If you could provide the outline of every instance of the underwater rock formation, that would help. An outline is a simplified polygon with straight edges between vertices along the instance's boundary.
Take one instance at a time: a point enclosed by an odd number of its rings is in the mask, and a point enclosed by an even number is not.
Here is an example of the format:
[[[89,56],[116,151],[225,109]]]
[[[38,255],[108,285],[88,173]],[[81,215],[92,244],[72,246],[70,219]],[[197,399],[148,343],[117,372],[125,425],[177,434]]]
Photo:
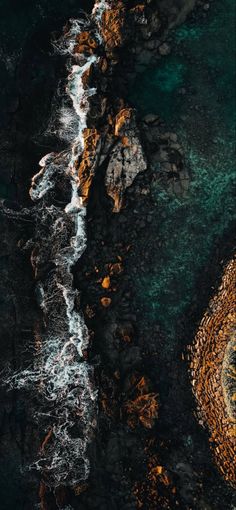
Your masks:
[[[172,27],[183,22],[186,18],[186,17],[192,10],[196,4],[196,0],[180,0],[177,2],[174,0],[159,0],[158,4],[159,6],[160,12],[166,16],[168,20],[168,26]]]

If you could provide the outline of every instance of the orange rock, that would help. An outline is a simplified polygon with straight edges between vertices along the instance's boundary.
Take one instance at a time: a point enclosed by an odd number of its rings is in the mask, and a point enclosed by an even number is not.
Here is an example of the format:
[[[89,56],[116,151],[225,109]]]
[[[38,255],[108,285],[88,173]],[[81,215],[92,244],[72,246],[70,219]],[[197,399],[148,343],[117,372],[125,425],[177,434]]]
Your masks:
[[[103,297],[102,299],[101,297],[101,302],[102,306],[106,308],[110,306],[112,300],[110,299],[112,298],[107,297]]]
[[[109,51],[113,50],[117,47],[121,46],[123,41],[123,35],[122,31],[124,23],[126,11],[122,3],[118,2],[116,8],[112,9],[105,10],[103,14],[102,25],[102,34],[107,50]]]
[[[130,145],[130,141],[128,137],[127,136],[123,136],[121,140],[123,145],[125,146],[129,146]]]
[[[45,449],[45,448],[47,445],[47,444],[50,440],[53,434],[53,430],[54,429],[50,428],[43,441],[40,448],[41,452],[44,453]]]
[[[102,280],[102,286],[104,289],[108,289],[110,286],[110,282],[111,284],[110,279],[110,278],[111,277],[107,276]]]
[[[92,66],[91,66],[85,71],[84,72],[82,77],[82,81],[84,89],[90,88],[89,87],[89,82],[91,77],[92,71]]]
[[[143,13],[145,10],[145,6],[143,4],[139,4],[137,5],[133,8],[129,11],[131,12],[138,13]]]
[[[139,422],[146,428],[149,429],[153,427],[155,420],[158,416],[158,409],[159,407],[157,399],[157,394],[153,393],[149,391],[149,384],[147,380],[143,377],[137,381],[135,381],[136,377],[134,377],[136,393],[136,397],[132,400],[128,400],[124,405],[124,409],[127,414],[128,418],[127,420],[128,424],[131,428],[135,428]]]
[[[79,33],[76,38],[76,44],[74,48],[74,53],[81,54],[93,54],[98,45],[97,41],[93,38],[91,36],[90,32],[88,32],[84,31],[84,32]]]
[[[158,475],[162,474],[164,468],[162,467],[164,466],[157,466],[153,469],[155,469],[155,471]]]
[[[197,402],[198,407],[199,423],[208,425],[211,435],[210,442],[214,452],[217,464],[225,479],[236,486],[236,473],[234,466],[236,447],[233,431],[236,427],[236,419],[234,399],[234,388],[235,374],[231,367],[234,352],[236,345],[234,334],[236,323],[236,295],[235,291],[236,277],[236,259],[232,259],[226,268],[218,292],[209,303],[209,307],[202,320],[192,348],[192,355],[190,368],[191,372],[193,389]]]
[[[125,127],[127,127],[127,125],[133,114],[133,109],[131,108],[124,108],[116,115],[115,122],[115,135],[118,136],[122,135],[123,132]],[[128,141],[127,135],[126,138]]]
[[[82,156],[82,160],[79,166],[78,171],[79,178],[80,182],[80,191],[82,198],[83,204],[87,204],[90,189],[95,173],[96,164],[98,155],[98,145],[100,141],[100,135],[96,129],[92,129],[86,128],[83,133],[84,139],[84,150]]]
[[[105,183],[107,193],[112,199],[114,203],[113,208],[113,212],[119,212],[123,206],[126,189],[131,186],[134,180],[139,173],[147,169],[147,165],[146,158],[141,143],[139,131],[134,110],[130,108],[122,108],[116,116],[115,121],[114,133],[118,140],[111,150],[109,163],[106,170]],[[125,144],[123,143],[125,139]]]

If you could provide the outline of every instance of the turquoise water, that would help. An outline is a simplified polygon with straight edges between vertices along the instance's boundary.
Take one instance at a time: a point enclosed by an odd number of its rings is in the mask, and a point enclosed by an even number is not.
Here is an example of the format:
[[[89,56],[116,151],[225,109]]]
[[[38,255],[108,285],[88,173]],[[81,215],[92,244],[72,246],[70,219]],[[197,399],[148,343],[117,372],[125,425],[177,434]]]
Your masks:
[[[163,58],[159,64],[140,75],[135,91],[130,98],[141,114],[156,113],[165,121],[167,128],[175,131],[184,147],[186,163],[191,175],[191,183],[188,195],[184,198],[178,198],[168,193],[157,184],[153,190],[157,212],[158,224],[156,228],[156,236],[162,247],[157,247],[157,257],[139,284],[139,297],[149,319],[158,320],[167,331],[174,333],[179,319],[187,310],[194,298],[196,285],[214,250],[229,233],[235,219],[234,205],[235,207],[234,192],[236,184],[235,161],[235,36],[234,32],[235,14],[235,3],[231,0],[223,2],[215,0],[206,18],[199,19],[197,24],[192,21],[187,22],[172,34],[172,54]]]

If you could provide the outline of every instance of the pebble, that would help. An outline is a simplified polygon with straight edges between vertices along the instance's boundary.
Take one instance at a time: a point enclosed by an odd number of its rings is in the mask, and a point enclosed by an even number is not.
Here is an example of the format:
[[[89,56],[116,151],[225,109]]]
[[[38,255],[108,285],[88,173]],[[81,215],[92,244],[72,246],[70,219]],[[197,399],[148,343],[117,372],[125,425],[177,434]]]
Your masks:
[[[158,115],[152,114],[147,114],[143,119],[143,121],[147,124],[153,124],[155,122],[159,120],[159,119]]]
[[[170,46],[166,43],[164,43],[160,46],[159,47],[159,51],[160,55],[165,56],[169,54],[170,54],[171,50]]]
[[[181,95],[185,95],[187,91],[185,90],[187,89],[183,87],[179,89],[178,93]]]

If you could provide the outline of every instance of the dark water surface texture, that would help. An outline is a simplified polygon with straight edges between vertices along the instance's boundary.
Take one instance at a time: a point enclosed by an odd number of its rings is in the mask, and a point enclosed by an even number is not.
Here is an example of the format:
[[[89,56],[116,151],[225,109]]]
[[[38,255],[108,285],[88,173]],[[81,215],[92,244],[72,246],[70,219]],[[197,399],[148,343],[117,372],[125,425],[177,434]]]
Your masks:
[[[32,139],[40,131],[45,130],[45,123],[50,116],[50,108],[52,96],[55,92],[60,73],[64,66],[63,59],[56,54],[51,43],[53,33],[60,37],[64,24],[71,18],[77,18],[80,14],[80,9],[90,12],[94,4],[93,0],[67,0],[60,2],[53,0],[0,0],[0,107],[1,111],[0,122],[0,129],[6,137],[9,131],[9,139],[14,142],[14,136],[23,138],[24,131],[28,129],[28,138]],[[14,197],[15,191],[14,183],[4,175],[1,170],[0,181],[0,198]],[[46,152],[42,147],[40,155]],[[1,142],[1,150],[6,148]],[[30,153],[26,157],[32,157],[32,149]],[[36,165],[38,156],[34,158]],[[33,175],[35,167],[31,169]],[[15,119],[17,113],[17,126]]]
[[[166,123],[167,130],[176,132],[185,150],[186,163],[191,176],[190,190],[184,198],[172,196],[155,183],[154,188],[157,248],[152,262],[138,279],[136,290],[144,321],[161,324],[170,358],[174,359],[180,318],[187,314],[192,302],[200,300],[196,289],[218,246],[228,239],[234,218],[235,154],[235,67],[234,0],[214,0],[206,17],[192,18],[170,35],[172,51],[170,55],[164,58],[153,68],[148,68],[139,78],[130,99],[142,115],[149,112],[158,114]],[[77,16],[80,8],[91,9],[94,2],[86,0],[39,0],[0,0],[0,64],[1,112],[0,131],[11,138],[16,133],[16,149],[27,196],[31,176],[35,173],[39,158],[53,148],[39,136],[47,126],[52,98],[64,65],[60,57],[55,57],[50,41],[52,31],[56,30],[59,35],[66,20]],[[7,436],[5,443],[7,466],[3,464],[0,472],[1,484],[0,501],[7,501],[4,510],[25,508],[29,481],[23,483],[19,470],[24,453],[13,446],[12,452],[6,451],[10,442]],[[182,411],[183,407],[174,401],[174,405],[170,402],[170,423],[161,421],[164,413],[161,408],[160,432],[169,439],[175,426],[173,438],[185,444],[186,452],[197,453],[191,437],[190,422]],[[14,179],[8,177],[7,163],[0,175],[0,197],[18,198]],[[163,383],[160,393],[161,406],[168,393],[171,376],[168,366],[160,362]],[[182,449],[172,441],[173,466],[182,458]],[[13,437],[15,421],[22,435],[24,419],[20,415],[20,407],[11,431]],[[187,336],[181,340],[185,345],[192,340]],[[200,444],[202,438],[198,427],[196,433]],[[201,465],[201,455],[195,460]],[[190,387],[186,381],[186,394]],[[181,422],[185,435],[181,435]],[[27,160],[27,170],[23,165]],[[163,353],[158,353],[160,361]]]
[[[156,113],[166,122],[167,130],[172,130],[176,133],[185,150],[186,163],[191,175],[191,186],[186,198],[174,198],[158,186],[155,191],[157,214],[157,234],[162,246],[158,248],[158,262],[154,255],[153,266],[148,269],[146,277],[141,279],[139,293],[147,318],[159,321],[167,332],[171,332],[171,337],[175,336],[178,320],[191,304],[194,299],[196,284],[216,247],[225,238],[230,231],[235,214],[234,210],[235,166],[235,2],[231,0],[223,2],[217,0],[212,3],[206,17],[191,19],[174,31],[171,37],[172,52],[153,68],[149,68],[138,78],[136,88],[130,99],[142,114]]]
[[[21,204],[31,200],[29,196],[30,178],[37,171],[39,158],[55,148],[48,137],[43,135],[51,115],[51,104],[59,80],[66,75],[65,63],[60,55],[56,55],[51,43],[53,30],[60,37],[63,26],[70,17],[79,17],[81,8],[91,11],[93,0],[65,0],[61,2],[54,0],[0,0],[0,135],[0,198],[9,198]],[[27,224],[7,223],[0,216],[0,229],[3,239],[0,256],[0,290],[1,358],[3,363],[15,358],[20,362],[24,356],[27,342],[31,341],[32,335],[31,331],[34,318],[35,300],[33,292],[34,285],[28,259],[19,255],[17,245],[19,237],[29,237]],[[27,419],[27,409],[33,403],[14,394],[4,393],[0,416],[1,430],[0,508],[6,510],[29,508],[34,494],[35,487],[29,472],[24,469],[26,461],[31,455],[27,447],[30,443],[34,450],[36,446],[34,424]],[[18,316],[14,318],[17,310]]]

